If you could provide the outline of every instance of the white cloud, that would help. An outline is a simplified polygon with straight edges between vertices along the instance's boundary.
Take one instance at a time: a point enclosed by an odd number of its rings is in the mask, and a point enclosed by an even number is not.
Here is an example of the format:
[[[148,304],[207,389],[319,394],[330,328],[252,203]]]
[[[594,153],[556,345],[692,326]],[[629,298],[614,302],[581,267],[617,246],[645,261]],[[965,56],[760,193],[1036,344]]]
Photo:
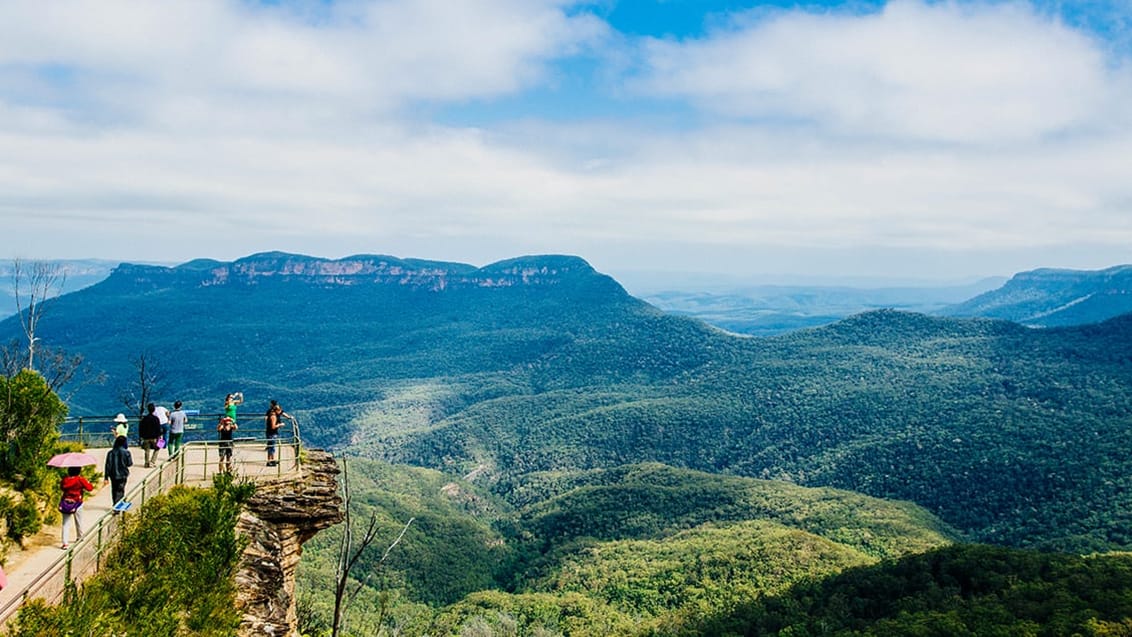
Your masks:
[[[702,108],[693,125],[666,127],[648,109],[562,123],[543,120],[537,106],[479,128],[431,122],[428,109],[523,95],[532,87],[557,85],[555,62],[615,41],[604,24],[567,3],[548,0],[390,0],[282,9],[218,0],[155,3],[77,2],[0,3],[0,253],[145,259],[231,258],[260,250],[279,249],[333,256],[370,251],[478,262],[530,252],[577,252],[599,263],[652,253],[655,261],[669,264],[678,245],[695,254],[802,254],[934,250],[1021,250],[1073,244],[1132,246],[1132,126],[1124,111],[1130,92],[1126,67],[1105,58],[1099,44],[1020,5],[895,3],[882,13],[862,16],[789,13],[743,22],[693,41],[643,43],[650,71],[633,79],[635,89]],[[625,108],[653,106],[648,97]]]
[[[35,76],[44,66],[75,71],[84,79],[69,100],[89,98],[117,113],[160,117],[163,100],[198,101],[218,110],[230,106],[233,99],[284,102],[323,102],[351,114],[388,110],[418,99],[461,100],[499,96],[523,89],[544,80],[545,64],[602,35],[604,25],[585,14],[570,16],[559,3],[548,0],[470,0],[452,3],[441,0],[392,0],[336,5],[316,20],[301,12],[251,5],[233,0],[183,0],[158,3],[139,3],[126,0],[68,2],[0,3],[0,67],[21,68]],[[144,108],[130,108],[136,99]]]
[[[781,13],[756,21],[737,20],[730,29],[700,40],[648,42],[644,50],[646,72],[640,88],[653,94],[693,99],[702,107],[731,117],[803,120],[834,134],[973,143],[1016,142],[1095,127],[1123,111],[1116,108],[1128,95],[1128,69],[1107,67],[1103,52],[1090,38],[1032,10],[1025,4],[925,4],[917,0],[897,0],[875,15]]]

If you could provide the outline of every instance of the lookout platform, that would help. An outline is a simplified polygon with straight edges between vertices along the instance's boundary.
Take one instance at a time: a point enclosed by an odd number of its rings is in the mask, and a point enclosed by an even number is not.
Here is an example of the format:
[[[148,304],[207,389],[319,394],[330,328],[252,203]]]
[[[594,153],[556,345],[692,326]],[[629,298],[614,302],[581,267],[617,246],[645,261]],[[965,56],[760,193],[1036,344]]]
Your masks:
[[[5,567],[9,585],[0,591],[0,629],[6,627],[24,603],[33,599],[42,599],[50,604],[61,601],[67,582],[79,583],[97,572],[104,558],[120,537],[122,520],[138,511],[147,500],[177,485],[211,485],[214,476],[221,470],[219,441],[195,441],[185,445],[177,455],[170,457],[165,449],[159,451],[157,464],[151,468],[143,467],[143,450],[131,444],[130,451],[134,463],[127,483],[125,500],[132,503],[131,510],[120,514],[112,513],[111,490],[108,483],[95,483],[96,490],[83,499],[83,539],[72,541],[68,549],[61,549],[61,528],[59,524],[46,526],[36,535],[27,539],[23,548],[12,552]],[[232,451],[232,473],[239,478],[258,481],[300,477],[303,471],[301,446],[298,436],[276,439],[276,465],[268,466],[266,455],[266,440],[249,438],[235,439]],[[96,470],[101,472],[108,448],[93,448],[86,451],[99,460]]]

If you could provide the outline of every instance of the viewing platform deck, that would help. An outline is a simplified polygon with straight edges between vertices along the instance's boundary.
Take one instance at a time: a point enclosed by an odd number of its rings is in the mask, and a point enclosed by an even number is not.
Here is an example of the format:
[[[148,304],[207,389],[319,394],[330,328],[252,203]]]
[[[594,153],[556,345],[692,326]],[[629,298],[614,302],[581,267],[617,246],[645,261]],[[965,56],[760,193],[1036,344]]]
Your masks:
[[[156,466],[144,468],[143,450],[132,444],[130,450],[134,464],[127,482],[125,501],[132,503],[131,509],[118,515],[112,512],[110,484],[100,481],[94,484],[96,490],[85,497],[82,509],[83,535],[81,540],[72,540],[68,549],[61,549],[61,528],[58,523],[44,527],[38,534],[26,539],[24,549],[10,552],[5,568],[9,584],[0,591],[0,629],[4,629],[28,600],[41,599],[52,605],[61,601],[68,582],[80,583],[95,573],[120,536],[122,521],[137,512],[146,501],[177,485],[211,486],[213,478],[220,470],[220,443],[216,441],[191,441],[176,456],[170,457],[166,450],[159,450]],[[301,444],[296,435],[276,438],[276,465],[268,466],[265,439],[238,438],[232,442],[232,472],[237,478],[257,481],[298,478],[302,475]],[[95,470],[101,473],[108,448],[91,448],[86,451],[99,460]]]

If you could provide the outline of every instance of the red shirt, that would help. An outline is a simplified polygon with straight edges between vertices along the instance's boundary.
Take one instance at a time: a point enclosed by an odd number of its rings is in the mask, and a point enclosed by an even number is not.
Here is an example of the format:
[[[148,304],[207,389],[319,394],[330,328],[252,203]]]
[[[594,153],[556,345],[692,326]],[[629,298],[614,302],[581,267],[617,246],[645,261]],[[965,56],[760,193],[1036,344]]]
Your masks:
[[[89,491],[93,491],[94,487],[84,476],[65,476],[61,482],[61,489],[63,498],[74,500],[81,502],[83,498],[83,490]]]

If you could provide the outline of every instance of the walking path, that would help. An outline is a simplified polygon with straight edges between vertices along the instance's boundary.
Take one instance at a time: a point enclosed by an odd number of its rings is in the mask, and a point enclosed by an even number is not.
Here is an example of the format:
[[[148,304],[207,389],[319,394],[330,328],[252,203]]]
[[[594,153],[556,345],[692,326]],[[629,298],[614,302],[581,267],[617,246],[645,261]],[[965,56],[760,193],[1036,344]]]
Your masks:
[[[68,551],[61,549],[61,526],[57,523],[43,528],[40,532],[26,540],[24,548],[12,547],[3,567],[8,577],[8,585],[0,591],[0,608],[5,608],[35,580],[43,574],[56,567],[60,559],[67,556]],[[279,465],[267,467],[263,441],[236,441],[233,463],[237,475],[256,480],[290,473],[294,466],[295,451],[290,444],[279,444]],[[211,478],[218,470],[218,453],[215,446],[191,446],[184,447],[183,481],[189,483],[211,483]],[[82,509],[84,532],[88,538],[101,519],[109,513],[112,506],[110,484],[101,481],[95,484],[95,491],[86,495]],[[130,450],[134,464],[126,487],[128,498],[134,502],[134,511],[142,505],[137,495],[131,495],[131,491],[144,480],[162,469],[163,465],[169,458],[164,450],[159,452],[159,463],[153,468],[144,468],[143,450],[131,445]],[[101,473],[108,448],[92,448],[86,452],[98,459],[95,469]],[[165,465],[165,476],[152,476],[157,479],[167,478],[176,463]],[[71,551],[77,549],[72,527]]]
[[[61,548],[61,527],[59,522],[49,526],[45,525],[40,532],[26,540],[24,548],[12,547],[3,567],[8,576],[8,584],[0,593],[0,605],[6,604],[8,600],[21,591],[37,576],[48,569],[64,552]],[[112,505],[110,484],[101,482],[95,483],[96,491],[85,495],[82,510],[84,526],[87,530],[94,527],[98,520],[110,510]],[[154,471],[143,467],[143,450],[136,448],[130,448],[134,464],[131,470],[128,485],[132,485]],[[102,471],[107,448],[87,449],[89,454],[98,459],[97,471]],[[73,527],[69,531],[74,542]]]

